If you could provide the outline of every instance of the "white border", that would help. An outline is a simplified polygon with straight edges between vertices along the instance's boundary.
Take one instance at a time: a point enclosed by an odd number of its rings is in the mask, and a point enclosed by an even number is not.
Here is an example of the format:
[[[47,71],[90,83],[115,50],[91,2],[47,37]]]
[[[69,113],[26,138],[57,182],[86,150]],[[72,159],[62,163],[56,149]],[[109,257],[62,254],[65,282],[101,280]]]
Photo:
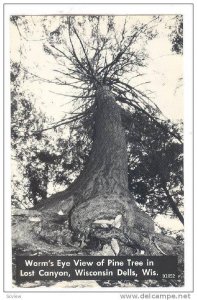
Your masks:
[[[193,198],[192,191],[192,141],[193,137],[192,128],[192,101],[193,97],[192,92],[193,88],[192,83],[193,82],[192,69],[193,64],[192,57],[192,42],[193,38],[192,33],[193,21],[192,8],[192,4],[163,4],[165,5],[145,4],[111,5],[106,4],[104,5],[100,4],[88,5],[80,4],[76,5],[64,4],[30,4],[26,5],[22,4],[7,4],[5,7],[5,22],[4,26],[5,46],[5,96],[4,100],[5,108],[5,196],[4,202],[5,208],[5,271],[4,277],[5,279],[5,291],[17,291],[33,292],[38,291],[54,291],[58,292],[67,291],[76,291],[76,289],[55,289],[49,288],[43,289],[32,289],[12,288],[11,279],[11,261],[11,233],[10,214],[11,210],[10,203],[10,130],[10,114],[9,63],[9,16],[13,14],[96,14],[115,14],[119,15],[130,14],[183,14],[184,18],[184,74],[185,124],[184,140],[185,140],[184,154],[185,186],[185,286],[177,288],[148,288],[146,292],[171,292],[192,291],[193,287],[193,278],[192,273],[193,263],[192,259],[193,255],[193,250],[191,246],[193,244],[192,233],[193,221],[191,217],[191,212],[193,211],[192,202]],[[96,289],[77,289],[77,291],[90,291],[92,292],[101,291],[134,292],[145,292],[145,288],[136,288],[132,289],[120,288],[108,288]],[[50,300],[54,297],[53,293],[46,295]],[[30,293],[28,299],[31,299]],[[64,294],[59,294],[58,297]]]

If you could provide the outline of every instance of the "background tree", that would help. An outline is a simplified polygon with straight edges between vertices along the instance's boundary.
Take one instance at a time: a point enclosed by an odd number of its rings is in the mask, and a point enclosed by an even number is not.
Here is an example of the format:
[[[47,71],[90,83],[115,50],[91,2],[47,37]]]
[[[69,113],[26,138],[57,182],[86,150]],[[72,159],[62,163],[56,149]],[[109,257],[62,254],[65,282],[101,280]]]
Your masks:
[[[12,180],[12,202],[15,207],[24,207],[28,208],[38,203],[41,199],[45,198],[50,194],[49,189],[49,184],[53,182],[53,184],[58,183],[56,179],[62,171],[59,170],[58,163],[61,151],[61,146],[59,142],[57,146],[59,149],[59,156],[56,147],[56,141],[52,140],[47,134],[40,134],[32,135],[32,132],[42,128],[45,123],[49,121],[42,112],[36,110],[32,100],[33,96],[26,91],[22,91],[20,87],[22,82],[27,79],[21,66],[17,63],[11,62],[11,72],[10,76],[11,82],[11,132],[13,169]],[[68,181],[66,175],[63,180]]]
[[[183,207],[183,151],[182,144],[176,142],[168,133],[172,129],[179,132],[179,129],[169,122],[163,121],[163,126],[168,129],[165,131],[160,130],[156,125],[149,121],[147,117],[143,115],[143,124],[141,121],[141,115],[134,113],[133,116],[133,127],[139,130],[134,129],[128,133],[129,153],[129,190],[134,193],[136,201],[144,205],[148,211],[153,217],[158,214],[169,214],[178,218],[183,224],[184,222],[183,217],[179,209]]]
[[[173,29],[172,27],[172,30],[170,34],[170,39],[172,43],[172,51],[177,53],[178,54],[183,54],[183,16],[181,15],[177,15],[175,18],[175,24]]]

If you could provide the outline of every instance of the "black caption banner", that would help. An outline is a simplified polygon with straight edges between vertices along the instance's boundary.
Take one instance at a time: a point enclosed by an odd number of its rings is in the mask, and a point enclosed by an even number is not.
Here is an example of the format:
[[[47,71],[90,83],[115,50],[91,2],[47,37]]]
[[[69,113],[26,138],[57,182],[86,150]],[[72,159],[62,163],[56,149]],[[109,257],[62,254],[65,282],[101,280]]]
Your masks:
[[[16,280],[18,283],[26,281],[45,280],[116,280],[147,279],[177,279],[177,257],[173,256],[126,256],[122,257],[108,256],[16,256]]]

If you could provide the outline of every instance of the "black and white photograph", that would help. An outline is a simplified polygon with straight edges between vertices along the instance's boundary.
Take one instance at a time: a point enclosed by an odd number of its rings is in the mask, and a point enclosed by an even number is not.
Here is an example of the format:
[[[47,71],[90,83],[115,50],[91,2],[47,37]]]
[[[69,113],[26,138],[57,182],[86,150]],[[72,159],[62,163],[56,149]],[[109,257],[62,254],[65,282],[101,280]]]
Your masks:
[[[120,289],[179,288],[185,287],[185,235],[184,231],[185,209],[184,182],[184,138],[185,126],[184,115],[185,87],[184,60],[184,15],[178,13],[119,13],[74,13],[68,13],[15,13],[9,15],[10,119],[11,150],[10,155],[11,179],[10,208],[12,263],[12,287],[19,290],[64,289],[75,290],[83,288],[93,290]]]

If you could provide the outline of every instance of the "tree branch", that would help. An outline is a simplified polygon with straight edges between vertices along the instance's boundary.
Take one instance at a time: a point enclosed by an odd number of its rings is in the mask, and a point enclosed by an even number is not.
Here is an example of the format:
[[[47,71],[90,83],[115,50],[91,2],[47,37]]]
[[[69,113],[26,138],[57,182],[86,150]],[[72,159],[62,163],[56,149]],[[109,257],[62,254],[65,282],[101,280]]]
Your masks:
[[[94,80],[98,82],[98,81],[94,74],[94,71],[91,64],[89,60],[85,49],[81,39],[78,34],[75,28],[76,27],[73,27],[75,34],[77,37],[80,43],[86,59],[87,63],[89,67],[89,69],[93,78],[94,78]]]
[[[92,96],[79,96],[71,95],[60,93],[55,92],[51,91],[48,92],[50,92],[57,95],[61,95],[64,96],[78,99],[82,99],[93,98],[93,94]]]
[[[120,96],[116,99],[122,103],[129,104],[127,105],[132,106],[138,110],[139,110],[145,114],[159,127],[164,131],[169,134],[175,138],[182,144],[182,140],[180,136],[170,131],[153,116],[150,114],[145,110],[132,102],[130,102],[125,98]],[[130,120],[132,120],[132,114],[128,111],[124,111],[126,110],[122,109],[122,114]]]
[[[73,119],[60,123],[56,124],[52,126],[38,131],[38,130],[33,132],[33,133],[31,134],[36,135],[42,132],[57,128],[58,127],[63,125],[67,125],[75,121],[77,121],[81,119],[83,117],[81,116],[79,117],[73,117]]]
[[[173,199],[169,192],[169,190],[167,188],[165,183],[164,182],[163,180],[162,183],[162,187],[165,192],[170,206],[175,215],[176,215],[182,224],[184,224],[184,219],[176,204]]]

